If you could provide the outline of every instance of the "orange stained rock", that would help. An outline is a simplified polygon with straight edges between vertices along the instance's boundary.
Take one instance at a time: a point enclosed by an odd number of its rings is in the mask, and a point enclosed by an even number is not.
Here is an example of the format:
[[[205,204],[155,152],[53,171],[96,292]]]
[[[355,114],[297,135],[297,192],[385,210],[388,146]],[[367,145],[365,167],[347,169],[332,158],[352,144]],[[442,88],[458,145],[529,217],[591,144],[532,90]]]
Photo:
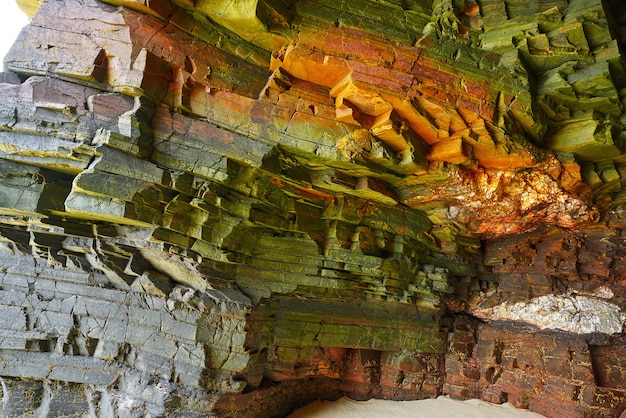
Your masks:
[[[422,139],[428,144],[432,145],[438,141],[438,130],[430,123],[429,119],[420,113],[408,100],[399,98],[388,94],[382,93],[381,97],[392,105],[395,111],[405,120],[406,120],[410,128]]]
[[[469,112],[488,120],[492,120],[494,111],[491,104],[495,98],[491,86],[491,80],[483,74],[474,73],[475,79],[459,74],[453,66],[445,65],[425,55],[420,55],[413,65],[411,72],[416,82],[411,87],[408,95],[413,96],[420,95],[438,103],[443,104],[450,109],[454,108],[463,113],[463,119],[471,124],[472,117],[467,118]]]
[[[585,203],[576,195],[571,195],[542,170],[523,170],[503,175],[491,195],[495,197],[493,201],[486,200],[481,203],[476,203],[476,218],[481,220],[482,225],[477,229],[478,233],[493,235],[503,232],[510,233],[524,232],[541,224],[551,223],[566,227],[572,227],[577,224],[588,222],[593,215]],[[540,167],[552,164],[550,160],[535,166]]]
[[[414,97],[414,102],[418,110],[431,118],[440,130],[451,133],[466,129],[467,126],[464,120],[453,106],[444,107],[433,100],[429,100],[424,95],[419,94]]]
[[[449,172],[448,181],[443,185],[431,187],[431,194],[425,196],[417,195],[407,199],[403,202],[411,207],[420,208],[422,204],[435,201],[455,202],[456,210],[452,220],[468,226],[468,230],[485,238],[501,236],[506,234],[526,232],[544,224],[554,224],[569,228],[585,224],[596,216],[594,211],[574,192],[564,188],[553,178],[558,162],[552,157],[523,168],[471,169],[457,169]]]
[[[192,112],[203,117],[207,117],[211,114],[214,119],[231,119],[235,123],[250,114],[250,110],[256,101],[238,94],[226,91],[216,90],[212,92],[210,88],[203,86],[198,86],[192,90],[190,97],[190,106]]]
[[[346,83],[352,71],[343,61],[329,56],[325,56],[307,51],[303,51],[291,45],[272,54],[270,69],[273,71],[280,68],[293,77],[311,82],[329,88],[333,88],[342,83]]]
[[[509,152],[507,148],[500,144],[496,144],[489,135],[481,135],[478,139],[472,143],[473,155],[481,167],[487,168],[504,170],[527,167],[533,164],[535,161],[533,157],[530,153],[523,150],[520,152]]]
[[[353,71],[352,77],[354,81],[375,88],[378,92],[386,91],[402,93],[408,92],[414,81],[414,77],[408,72],[398,70],[395,65],[384,66],[372,65],[367,63],[349,59],[348,64]]]
[[[463,119],[464,120],[466,124],[471,125],[476,121],[479,119],[479,115],[476,113],[470,110],[468,107],[464,106],[459,106],[455,109]]]
[[[586,192],[590,187],[584,183],[581,176],[581,168],[579,164],[573,161],[569,162],[561,163],[562,170],[559,176],[559,181],[563,188],[568,191],[582,193]]]
[[[388,120],[371,128],[371,133],[382,141],[394,151],[398,153],[408,150],[412,148],[406,138],[394,126],[391,120]]]
[[[132,10],[123,9],[122,13],[125,23],[131,27],[130,35],[135,45],[146,45],[147,51],[160,59],[175,71],[180,70],[180,86],[190,80],[194,83],[209,85],[213,88],[226,89],[240,92],[249,96],[257,96],[269,71],[260,68],[245,60],[249,59],[257,64],[267,66],[270,60],[260,61],[252,58],[250,50],[242,50],[238,56],[236,50],[221,49],[203,40],[203,35],[198,28],[184,28],[194,33],[189,33],[179,29],[179,25],[189,25],[190,23],[178,14],[168,23],[143,15]],[[218,76],[213,72],[213,68],[231,67],[236,65],[242,76],[249,78],[244,82],[234,82],[230,77]],[[151,77],[144,78],[149,82]]]
[[[235,33],[244,39],[269,51],[273,51],[279,49],[288,42],[287,38],[268,31],[265,25],[257,16],[257,10],[258,0],[244,0],[240,1],[222,0],[201,0],[189,1],[181,0],[185,7],[204,14],[209,17],[217,23]]]
[[[337,118],[341,117],[347,122],[351,122],[350,118],[355,121],[364,128],[369,128],[379,124],[384,124],[389,118],[393,109],[391,105],[384,100],[380,96],[357,87],[352,80],[348,79],[331,89],[330,94],[335,100],[335,105],[337,109]]]
[[[453,132],[457,132],[465,130],[467,128],[467,124],[462,116],[455,107],[451,107],[448,111],[450,115],[450,130]]]
[[[358,125],[371,130],[371,133],[382,141],[394,151],[400,153],[408,151],[412,148],[410,144],[396,128],[390,118],[394,107],[378,94],[357,86],[351,77],[352,71],[347,66],[339,65],[341,61],[337,59],[318,55],[301,56],[302,52],[293,46],[289,47],[274,54],[272,60],[272,69],[283,71],[293,77],[330,88],[330,96],[335,99],[336,119],[341,122]]]
[[[505,168],[526,166],[532,163],[532,157],[526,153],[510,153],[507,148],[493,141],[482,120],[471,110],[463,109],[458,112],[453,105],[445,106],[445,101],[450,96],[440,89],[434,90],[435,95],[428,97],[419,92],[413,98],[413,102],[387,94],[378,94],[361,87],[354,82],[352,70],[347,63],[339,58],[315,54],[305,55],[305,48],[290,45],[272,56],[272,69],[283,71],[292,77],[330,88],[330,95],[335,99],[336,117],[338,121],[362,126],[367,129],[395,152],[410,152],[412,146],[389,118],[394,110],[417,135],[430,145],[443,141],[448,141],[432,150],[429,157],[432,160],[458,164],[465,162],[468,158],[461,138],[448,139],[452,132],[467,132],[467,122],[472,123],[479,121],[477,140],[473,142],[474,147],[473,154],[481,166],[489,168]],[[451,80],[458,81],[452,73],[446,76]],[[435,74],[434,68],[429,68],[434,78]],[[428,92],[429,88],[423,90]]]
[[[458,136],[457,137],[444,140],[432,145],[430,154],[428,156],[428,160],[442,161],[454,164],[461,164],[467,160],[467,157],[464,152],[463,147],[463,142],[462,137]]]
[[[514,139],[508,138],[504,131],[497,127],[490,125],[490,130],[483,119],[478,118],[473,121],[469,134],[465,136],[465,141],[472,146],[473,157],[477,160],[480,166],[485,168],[506,170],[511,169],[528,167],[537,161],[530,149],[515,144]]]
[[[466,14],[466,15],[471,17],[476,16],[480,14],[480,7],[475,1],[471,0],[466,0],[462,7],[462,13]]]
[[[376,117],[375,125],[380,120],[387,120],[391,114],[392,106],[381,98],[379,95],[373,94],[364,90],[357,88],[352,83],[340,92],[333,92],[337,95],[336,102],[340,103],[346,100],[358,108],[360,112],[366,115]]]
[[[357,107],[360,114],[374,117],[373,124],[386,120],[392,110],[392,106],[379,95],[357,86],[352,79],[352,70],[344,60],[331,56],[312,53],[291,45],[272,55],[271,69],[275,71],[279,68],[291,76],[299,79],[330,88],[330,95],[335,99],[338,112],[338,117],[349,122],[356,119],[348,108]],[[350,104],[343,104],[347,100]]]
[[[336,108],[336,116],[335,114],[337,120],[346,123],[361,126],[361,124],[355,119],[359,119],[358,115],[354,115],[354,109],[345,105],[343,105]]]
[[[372,62],[394,62],[394,51],[389,44],[363,36],[363,33],[351,34],[342,28],[337,28],[333,26],[328,29],[321,46],[323,50],[333,54],[341,55],[350,58],[356,58],[361,61]],[[319,35],[307,40],[309,44],[318,46],[320,42]]]

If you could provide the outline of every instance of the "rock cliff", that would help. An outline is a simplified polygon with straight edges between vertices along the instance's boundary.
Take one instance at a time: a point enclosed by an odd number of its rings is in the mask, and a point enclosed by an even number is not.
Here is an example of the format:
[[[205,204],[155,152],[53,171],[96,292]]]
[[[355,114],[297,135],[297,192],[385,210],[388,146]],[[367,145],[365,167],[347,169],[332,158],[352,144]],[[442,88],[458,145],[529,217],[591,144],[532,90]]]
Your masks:
[[[243,0],[238,2],[198,0],[17,0],[32,18],[5,59],[0,81],[0,373],[2,416],[282,416],[315,399],[355,398],[420,399],[442,395],[509,403],[552,417],[619,417],[626,408],[626,186],[626,69],[621,51],[626,44],[626,8],[620,0]]]

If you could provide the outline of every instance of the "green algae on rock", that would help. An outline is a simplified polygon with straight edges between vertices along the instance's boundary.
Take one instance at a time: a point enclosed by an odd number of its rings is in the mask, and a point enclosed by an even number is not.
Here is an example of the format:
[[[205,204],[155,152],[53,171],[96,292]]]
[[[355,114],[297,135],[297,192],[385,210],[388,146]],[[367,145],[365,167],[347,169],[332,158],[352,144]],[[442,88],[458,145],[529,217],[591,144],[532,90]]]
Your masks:
[[[626,405],[623,324],[626,292],[624,230],[624,98],[626,73],[621,53],[626,13],[618,1],[561,0],[524,2],[513,0],[328,1],[324,0],[219,2],[176,0],[106,0],[19,2],[32,18],[5,59],[6,72],[0,78],[0,280],[0,371],[5,415],[31,414],[46,408],[49,414],[220,416],[282,416],[314,399],[355,398],[420,399],[442,395],[505,402],[549,416],[618,416]],[[533,314],[537,306],[563,306],[562,316],[580,318],[581,327],[565,327],[558,318]],[[536,328],[548,320],[552,329]]]

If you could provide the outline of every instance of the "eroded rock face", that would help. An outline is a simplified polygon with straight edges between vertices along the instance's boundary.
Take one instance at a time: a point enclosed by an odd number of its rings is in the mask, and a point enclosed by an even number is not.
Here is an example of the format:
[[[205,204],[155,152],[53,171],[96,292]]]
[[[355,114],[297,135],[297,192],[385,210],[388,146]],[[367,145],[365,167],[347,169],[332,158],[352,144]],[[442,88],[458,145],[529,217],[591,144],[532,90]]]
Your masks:
[[[223,416],[281,416],[314,399],[335,397],[417,399],[445,394],[511,404],[553,416],[618,416],[626,407],[623,325],[626,310],[623,190],[625,69],[620,50],[626,14],[621,3],[582,0],[530,2],[510,0],[328,1],[324,0],[223,2],[175,0],[50,0],[18,3],[26,10],[37,10],[5,60],[0,103],[0,377],[3,415],[41,414]]]

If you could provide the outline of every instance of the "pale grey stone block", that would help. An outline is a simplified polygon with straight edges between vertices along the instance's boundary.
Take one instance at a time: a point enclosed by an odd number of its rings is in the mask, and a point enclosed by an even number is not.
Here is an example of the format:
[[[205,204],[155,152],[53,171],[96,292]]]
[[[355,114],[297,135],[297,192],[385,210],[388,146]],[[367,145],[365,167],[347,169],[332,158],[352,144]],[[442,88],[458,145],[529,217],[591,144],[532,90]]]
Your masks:
[[[195,345],[179,344],[178,350],[174,358],[174,362],[177,368],[183,365],[188,366],[201,368],[205,368],[206,359],[204,347],[201,345]]]
[[[128,315],[126,306],[118,303],[92,298],[83,297],[85,298],[80,298],[84,301],[87,312],[87,315],[99,318],[121,322],[128,322]]]
[[[27,295],[25,292],[12,289],[8,290],[0,290],[0,300],[3,304],[7,305],[18,306],[26,306],[30,305]]]
[[[48,376],[49,379],[67,382],[84,383],[85,379],[85,369],[76,367],[66,366],[53,366],[51,372]]]
[[[124,303],[127,296],[126,292],[113,289],[99,287],[88,285],[83,285],[59,281],[56,286],[58,292],[65,293],[69,295],[86,296],[118,303]]]
[[[137,325],[144,327],[149,327],[158,330],[161,324],[161,317],[162,313],[158,311],[146,309],[134,306],[128,306],[128,320],[130,324]]]
[[[177,350],[177,342],[160,336],[156,334],[154,334],[149,341],[146,342],[142,348],[147,351],[151,352],[155,354],[163,355],[169,358],[173,358]]]
[[[161,332],[177,339],[184,339],[192,342],[196,342],[197,326],[183,322],[177,321],[165,314],[162,316],[162,320],[160,328]]]
[[[74,319],[71,315],[48,311],[39,312],[35,311],[32,315],[36,316],[35,325],[36,330],[43,332],[47,332],[62,335],[67,335],[74,326]]]
[[[26,317],[23,307],[13,306],[0,305],[0,329],[9,330],[26,330]]]
[[[78,320],[80,332],[84,335],[95,339],[102,340],[106,334],[106,330],[109,325],[106,320],[90,317],[79,317]],[[125,335],[125,329],[124,332],[122,335]]]
[[[109,372],[102,370],[87,369],[85,372],[84,383],[94,385],[101,385],[106,386],[110,385],[118,378],[119,374],[114,372]]]
[[[0,349],[24,350],[26,347],[26,340],[15,336],[0,336]]]
[[[132,366],[139,371],[146,375],[158,377],[168,380],[172,377],[172,368],[173,370],[172,359],[158,355],[141,350],[137,350],[137,354],[134,362]]]
[[[28,278],[30,277],[17,273],[13,273],[8,271],[2,278],[2,282],[3,286],[8,287],[24,288],[28,289]],[[5,260],[0,260],[3,261]]]
[[[112,342],[111,341],[99,340],[94,353],[94,357],[104,360],[115,360],[119,356],[120,352],[120,343]]]

